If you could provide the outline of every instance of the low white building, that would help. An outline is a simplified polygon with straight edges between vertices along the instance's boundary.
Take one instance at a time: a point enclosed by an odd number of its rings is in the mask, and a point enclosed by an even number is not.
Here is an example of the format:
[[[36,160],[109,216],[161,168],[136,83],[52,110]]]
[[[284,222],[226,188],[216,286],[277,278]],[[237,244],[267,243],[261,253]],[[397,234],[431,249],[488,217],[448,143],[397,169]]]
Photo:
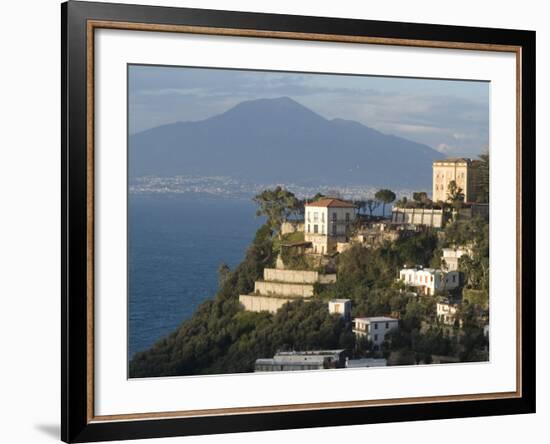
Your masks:
[[[443,248],[442,251],[441,262],[442,262],[441,266],[442,270],[447,271],[458,271],[458,264],[459,260],[462,256],[471,254],[470,250],[465,248],[460,247],[458,248]]]
[[[346,350],[341,349],[337,350],[296,351],[277,352],[273,358],[260,358],[255,361],[255,372],[290,371],[311,370],[315,370],[335,368],[341,368],[345,366],[345,362],[343,353]]]
[[[356,208],[354,204],[340,199],[330,198],[323,198],[305,205],[304,229],[306,242],[311,242],[312,248],[314,254],[330,254],[335,252],[337,247],[337,242],[347,242],[347,236],[355,221],[356,215]]]
[[[453,271],[445,272],[439,269],[416,267],[414,268],[405,268],[400,270],[399,279],[408,286],[414,287],[418,289],[420,293],[427,295],[434,295],[436,291],[452,290],[456,288],[460,285],[460,273],[457,271]]]
[[[447,325],[454,325],[457,316],[458,306],[445,301],[441,301],[436,303],[436,310],[437,318],[443,323]]]
[[[385,339],[386,334],[390,331],[399,328],[399,320],[391,317],[360,317],[353,320],[353,331],[357,337],[366,337],[373,345],[377,349],[381,346]]]
[[[351,317],[351,299],[335,299],[328,302],[328,309],[330,314],[337,314],[346,320],[349,320]]]

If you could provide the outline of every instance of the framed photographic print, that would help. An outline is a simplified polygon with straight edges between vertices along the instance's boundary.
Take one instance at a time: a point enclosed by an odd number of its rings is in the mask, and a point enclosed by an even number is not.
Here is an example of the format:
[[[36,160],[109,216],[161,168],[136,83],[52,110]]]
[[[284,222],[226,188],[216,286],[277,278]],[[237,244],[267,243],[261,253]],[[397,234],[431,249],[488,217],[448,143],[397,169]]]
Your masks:
[[[62,440],[79,442],[525,413],[535,412],[535,32],[525,31],[68,1],[62,5],[62,254]]]

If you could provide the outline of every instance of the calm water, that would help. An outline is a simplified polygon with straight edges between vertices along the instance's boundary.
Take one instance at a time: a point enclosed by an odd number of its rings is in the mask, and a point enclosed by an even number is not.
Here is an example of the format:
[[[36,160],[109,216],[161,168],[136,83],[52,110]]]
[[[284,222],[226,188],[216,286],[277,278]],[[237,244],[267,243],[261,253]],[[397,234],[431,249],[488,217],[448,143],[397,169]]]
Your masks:
[[[214,296],[217,290],[217,269],[223,261],[233,269],[243,258],[245,251],[263,220],[255,216],[256,207],[251,201],[162,195],[150,197],[129,195],[129,356],[148,348],[161,337],[171,332],[184,320],[190,317],[200,303]]]

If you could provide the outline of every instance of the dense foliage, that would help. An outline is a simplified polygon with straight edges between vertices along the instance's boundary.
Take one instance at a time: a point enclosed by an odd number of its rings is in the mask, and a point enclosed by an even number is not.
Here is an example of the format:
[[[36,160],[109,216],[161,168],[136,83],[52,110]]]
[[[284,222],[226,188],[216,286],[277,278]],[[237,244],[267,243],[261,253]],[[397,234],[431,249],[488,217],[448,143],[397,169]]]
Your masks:
[[[477,201],[483,203],[489,203],[489,154],[487,153],[479,156],[480,160],[478,168],[479,168],[478,173],[479,180],[478,187],[479,185]]]
[[[472,254],[460,258],[459,263],[459,270],[464,273],[466,280],[466,287],[481,290],[488,291],[489,287],[489,225],[486,220],[479,218],[465,221],[457,221],[448,225],[445,231],[445,246],[450,246],[467,245],[471,250]]]

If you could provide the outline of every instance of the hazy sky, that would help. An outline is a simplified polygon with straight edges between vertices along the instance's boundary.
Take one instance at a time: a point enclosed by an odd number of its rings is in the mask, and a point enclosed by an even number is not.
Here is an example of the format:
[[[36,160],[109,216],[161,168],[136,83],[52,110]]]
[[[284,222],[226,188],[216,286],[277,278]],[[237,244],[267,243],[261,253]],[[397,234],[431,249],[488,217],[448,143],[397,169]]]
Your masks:
[[[404,137],[417,142],[424,143],[449,156],[475,156],[487,150],[489,143],[489,82],[419,79],[298,73],[248,71],[220,69],[144,66],[129,66],[129,125],[131,134],[167,123],[202,120],[221,113],[245,100],[288,96],[326,118],[340,118],[354,120],[385,133]]]

